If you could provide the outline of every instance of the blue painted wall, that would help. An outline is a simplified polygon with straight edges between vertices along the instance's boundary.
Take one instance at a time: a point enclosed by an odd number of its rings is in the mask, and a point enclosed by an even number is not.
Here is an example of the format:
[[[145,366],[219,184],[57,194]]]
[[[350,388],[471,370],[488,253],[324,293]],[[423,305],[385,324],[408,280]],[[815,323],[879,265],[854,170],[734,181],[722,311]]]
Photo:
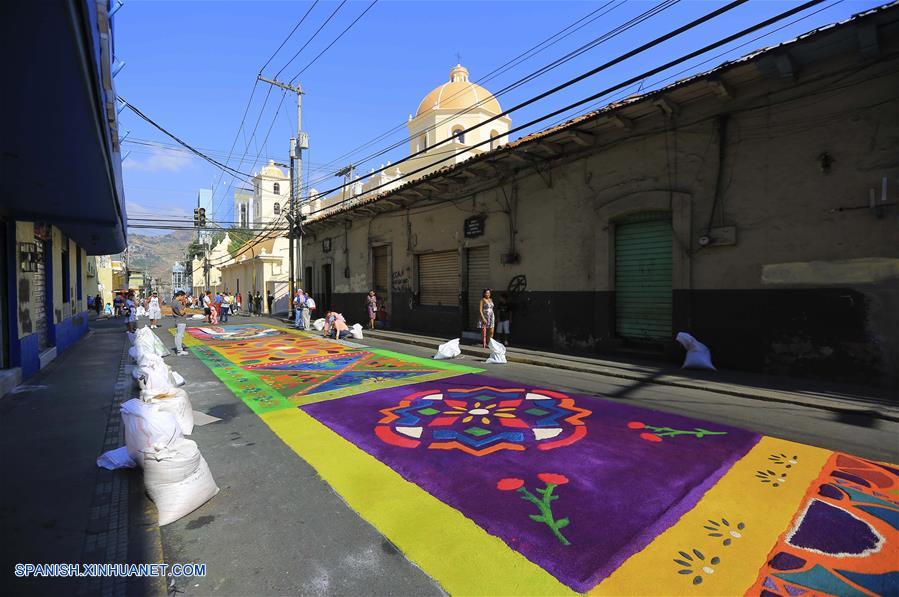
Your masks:
[[[56,325],[56,343],[58,354],[61,353],[70,347],[87,333],[89,320],[87,311],[66,319]]]
[[[40,360],[38,346],[38,334],[32,334],[22,338],[17,342],[23,381],[31,377],[40,370]],[[14,341],[10,344],[16,344]]]

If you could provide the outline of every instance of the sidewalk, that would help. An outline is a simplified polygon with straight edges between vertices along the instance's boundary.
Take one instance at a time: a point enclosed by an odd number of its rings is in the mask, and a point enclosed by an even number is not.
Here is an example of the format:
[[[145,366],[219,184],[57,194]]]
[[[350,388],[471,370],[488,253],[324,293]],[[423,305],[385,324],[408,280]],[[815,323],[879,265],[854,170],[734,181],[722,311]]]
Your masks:
[[[732,371],[707,371],[685,370],[670,364],[641,361],[617,361],[518,348],[514,346],[508,349],[506,356],[509,362],[519,363],[620,378],[661,385],[673,386],[771,402],[789,403],[843,413],[867,414],[886,420],[899,421],[899,401],[889,390],[832,383],[819,380],[793,378]],[[448,338],[438,338],[384,330],[366,331],[362,333],[368,338],[408,344],[436,350]],[[462,354],[482,360],[489,356],[489,351],[480,347],[462,344]]]
[[[145,495],[140,470],[110,471],[96,467],[96,458],[104,451],[124,444],[119,405],[132,397],[133,387],[128,364],[127,341],[122,320],[93,321],[89,334],[34,377],[0,400],[0,452],[3,456],[2,481],[0,491],[0,525],[4,595],[165,595],[165,579],[115,578],[15,578],[13,574],[15,563],[163,563],[155,508]]]

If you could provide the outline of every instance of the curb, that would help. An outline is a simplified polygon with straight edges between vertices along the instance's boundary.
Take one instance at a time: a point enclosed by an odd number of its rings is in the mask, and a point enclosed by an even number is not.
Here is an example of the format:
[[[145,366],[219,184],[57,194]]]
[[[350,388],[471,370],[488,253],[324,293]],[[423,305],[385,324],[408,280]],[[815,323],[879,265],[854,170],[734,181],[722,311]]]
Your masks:
[[[785,396],[766,394],[742,390],[737,387],[719,387],[713,388],[702,382],[667,378],[663,376],[654,379],[649,383],[711,392],[737,397],[770,402],[790,404],[841,413],[865,414],[889,421],[899,422],[899,410],[894,412],[874,406],[799,400]],[[509,362],[552,368],[643,382],[647,381],[645,375],[598,366],[587,366],[571,361],[566,361],[562,354],[550,364],[536,357],[507,352],[506,357]],[[414,338],[394,338],[377,332],[368,334],[371,338],[435,349],[440,345],[433,341]],[[460,347],[464,355],[484,358],[485,354],[469,347]]]

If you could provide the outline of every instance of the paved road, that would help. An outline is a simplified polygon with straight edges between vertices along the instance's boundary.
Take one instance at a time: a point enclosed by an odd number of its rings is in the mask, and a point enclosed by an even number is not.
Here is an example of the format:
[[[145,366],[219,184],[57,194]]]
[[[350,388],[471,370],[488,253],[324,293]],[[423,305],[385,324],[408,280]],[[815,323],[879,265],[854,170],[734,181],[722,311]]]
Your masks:
[[[388,541],[352,511],[308,465],[278,439],[272,431],[238,399],[197,358],[172,356],[166,360],[189,380],[187,387],[195,409],[223,418],[221,422],[198,428],[192,437],[198,443],[222,491],[199,511],[161,529],[166,562],[205,562],[209,568],[207,578],[177,580],[177,589],[189,595],[304,594],[385,594],[424,595],[441,594],[441,588],[413,564],[406,560]],[[899,424],[862,417],[848,418],[831,412],[573,372],[521,364],[489,366],[488,375],[566,390],[743,427],[765,434],[881,460],[899,461]],[[430,350],[378,340],[365,340],[364,344],[420,356],[430,356]],[[159,335],[171,346],[168,330],[159,330]],[[250,321],[245,318],[234,318],[232,324]],[[477,364],[469,357],[461,363]]]

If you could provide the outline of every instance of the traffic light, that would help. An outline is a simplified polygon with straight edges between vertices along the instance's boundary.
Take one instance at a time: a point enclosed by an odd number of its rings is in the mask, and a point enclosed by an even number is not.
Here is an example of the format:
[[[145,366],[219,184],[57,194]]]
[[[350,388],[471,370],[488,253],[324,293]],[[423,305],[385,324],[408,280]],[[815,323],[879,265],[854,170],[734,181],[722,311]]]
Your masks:
[[[206,225],[206,212],[205,208],[199,208],[198,215],[199,223],[199,227],[205,227]]]
[[[200,225],[199,212],[199,208],[194,208],[194,227],[199,227]]]

